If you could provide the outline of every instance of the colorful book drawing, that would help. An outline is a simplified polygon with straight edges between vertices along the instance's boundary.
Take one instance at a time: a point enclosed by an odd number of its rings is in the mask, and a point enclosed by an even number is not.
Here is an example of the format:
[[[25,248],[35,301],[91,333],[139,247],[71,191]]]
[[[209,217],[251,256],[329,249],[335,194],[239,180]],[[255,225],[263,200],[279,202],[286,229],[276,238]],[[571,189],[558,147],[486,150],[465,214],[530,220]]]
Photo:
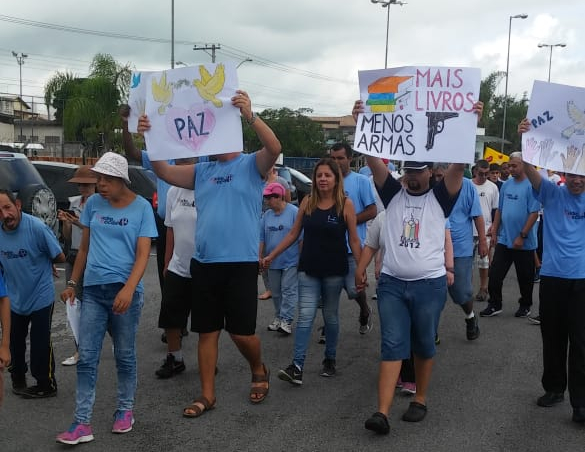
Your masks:
[[[372,113],[384,113],[393,112],[397,109],[403,109],[407,102],[409,92],[408,89],[412,84],[412,76],[387,76],[379,79],[368,85],[368,97],[366,104]]]

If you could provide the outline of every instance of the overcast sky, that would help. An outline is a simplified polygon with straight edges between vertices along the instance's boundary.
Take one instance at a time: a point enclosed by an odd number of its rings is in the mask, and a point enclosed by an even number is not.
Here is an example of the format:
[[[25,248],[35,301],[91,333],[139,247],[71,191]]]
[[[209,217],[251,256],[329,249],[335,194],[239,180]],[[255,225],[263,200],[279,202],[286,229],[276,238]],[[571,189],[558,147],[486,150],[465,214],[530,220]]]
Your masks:
[[[357,70],[383,68],[386,34],[386,9],[368,0],[217,0],[211,1],[175,0],[175,60],[191,64],[212,61],[204,51],[193,51],[193,45],[220,44],[216,61],[231,59],[238,62],[251,58],[239,68],[240,86],[249,92],[256,110],[267,108],[312,108],[315,115],[342,115],[350,113],[353,101],[358,95]],[[520,97],[525,91],[530,95],[533,79],[547,80],[550,49],[537,47],[538,43],[566,43],[566,48],[553,48],[551,82],[585,87],[585,2],[581,0],[490,0],[409,0],[404,6],[392,5],[390,11],[388,67],[411,65],[438,66],[469,66],[481,68],[482,78],[494,71],[506,71],[509,16],[528,13],[528,19],[512,19],[509,92]],[[121,63],[129,63],[138,70],[158,70],[170,67],[171,42],[161,43],[68,32],[53,26],[167,40],[171,38],[171,1],[103,0],[92,2],[72,0],[0,0],[2,6],[0,18],[0,92],[19,94],[19,66],[10,51],[29,54],[22,68],[23,96],[42,96],[45,82],[57,71],[70,71],[80,76],[87,75],[90,61],[97,52],[108,53]],[[503,94],[505,82],[501,81],[497,91]],[[33,26],[31,22],[42,23],[45,27]]]

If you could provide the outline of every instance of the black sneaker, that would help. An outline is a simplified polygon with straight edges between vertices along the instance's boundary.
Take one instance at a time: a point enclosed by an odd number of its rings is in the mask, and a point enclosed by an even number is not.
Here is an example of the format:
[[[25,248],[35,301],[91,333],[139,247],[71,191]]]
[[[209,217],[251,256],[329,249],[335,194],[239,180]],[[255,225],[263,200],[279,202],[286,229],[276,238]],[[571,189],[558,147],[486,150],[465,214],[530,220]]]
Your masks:
[[[537,405],[543,407],[551,407],[557,404],[562,402],[564,399],[564,394],[562,393],[546,392],[545,394],[537,399]]]
[[[327,359],[327,358],[322,361],[323,367],[320,376],[325,377],[330,377],[334,376],[336,372],[336,368],[335,367],[336,363],[335,359]]]
[[[373,431],[378,434],[388,434],[390,430],[389,424],[387,418],[387,416],[380,412],[376,412],[369,418],[365,422],[365,428],[369,430]]]
[[[520,306],[516,312],[515,312],[514,316],[518,318],[525,318],[529,316],[531,312],[529,307],[525,306]]]
[[[287,368],[283,370],[279,370],[278,374],[278,378],[284,381],[290,382],[291,384],[298,385],[302,385],[302,370],[298,369],[296,365],[292,364],[287,367]]]
[[[469,341],[474,340],[478,338],[480,333],[480,329],[479,329],[477,316],[465,320],[466,322],[466,336]]]
[[[32,399],[53,397],[57,395],[57,388],[52,388],[44,387],[37,385],[35,385],[28,388],[19,394],[26,399]]]
[[[11,375],[12,383],[12,392],[17,395],[21,395],[27,390],[27,386],[26,379],[25,375],[19,376],[17,376]]]
[[[155,372],[156,376],[162,379],[167,379],[184,371],[186,367],[183,360],[177,361],[172,353],[168,353],[166,358],[161,367]]]
[[[487,308],[481,311],[480,312],[480,316],[483,317],[490,317],[499,315],[502,311],[501,307],[497,308],[494,304],[489,304]]]

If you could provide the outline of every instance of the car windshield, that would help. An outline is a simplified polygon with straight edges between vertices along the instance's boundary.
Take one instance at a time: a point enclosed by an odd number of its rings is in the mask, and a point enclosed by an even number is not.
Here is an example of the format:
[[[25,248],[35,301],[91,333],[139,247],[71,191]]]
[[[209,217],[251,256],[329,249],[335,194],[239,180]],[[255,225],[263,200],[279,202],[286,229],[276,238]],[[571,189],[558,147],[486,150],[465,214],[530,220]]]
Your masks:
[[[288,169],[293,176],[297,179],[306,184],[312,184],[312,183],[311,179],[301,172],[292,168],[289,167]]]
[[[44,184],[43,180],[37,171],[27,159],[7,157],[2,157],[0,160],[0,185],[4,188],[16,192],[26,185],[35,184]]]

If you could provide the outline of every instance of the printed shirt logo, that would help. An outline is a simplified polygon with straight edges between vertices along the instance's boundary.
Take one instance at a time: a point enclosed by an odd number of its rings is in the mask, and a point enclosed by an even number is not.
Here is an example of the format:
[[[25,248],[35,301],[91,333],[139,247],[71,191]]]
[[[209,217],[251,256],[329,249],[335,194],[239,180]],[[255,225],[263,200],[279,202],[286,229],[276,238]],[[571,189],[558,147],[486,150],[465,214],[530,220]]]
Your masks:
[[[25,249],[20,249],[16,252],[9,250],[2,250],[1,252],[2,256],[8,259],[12,259],[25,258],[27,257],[28,253]]]
[[[195,206],[195,204],[194,200],[184,199],[180,199],[179,201],[179,205],[182,207],[190,207],[194,208]]]
[[[211,183],[215,184],[216,185],[221,185],[229,183],[231,183],[234,178],[234,174],[230,174],[226,176],[219,176],[211,178]]]
[[[284,227],[282,224],[278,226],[270,226],[269,225],[268,230],[272,232],[281,231],[285,228]]]
[[[419,248],[420,246],[419,236],[420,232],[420,220],[414,217],[412,212],[410,218],[403,218],[403,227],[402,234],[400,240],[400,246],[408,247],[413,248]]]
[[[333,224],[339,224],[339,221],[338,216],[334,215],[328,215],[327,218],[327,222]]]
[[[585,211],[584,213],[580,213],[575,211],[565,210],[565,214],[573,220],[584,220],[585,218]]]
[[[99,214],[96,214],[95,218],[100,224],[107,225],[126,226],[129,222],[128,218],[122,217],[124,218],[116,219],[110,216],[103,216]]]
[[[520,198],[519,197],[517,194],[514,194],[506,193],[506,199],[516,201]]]

